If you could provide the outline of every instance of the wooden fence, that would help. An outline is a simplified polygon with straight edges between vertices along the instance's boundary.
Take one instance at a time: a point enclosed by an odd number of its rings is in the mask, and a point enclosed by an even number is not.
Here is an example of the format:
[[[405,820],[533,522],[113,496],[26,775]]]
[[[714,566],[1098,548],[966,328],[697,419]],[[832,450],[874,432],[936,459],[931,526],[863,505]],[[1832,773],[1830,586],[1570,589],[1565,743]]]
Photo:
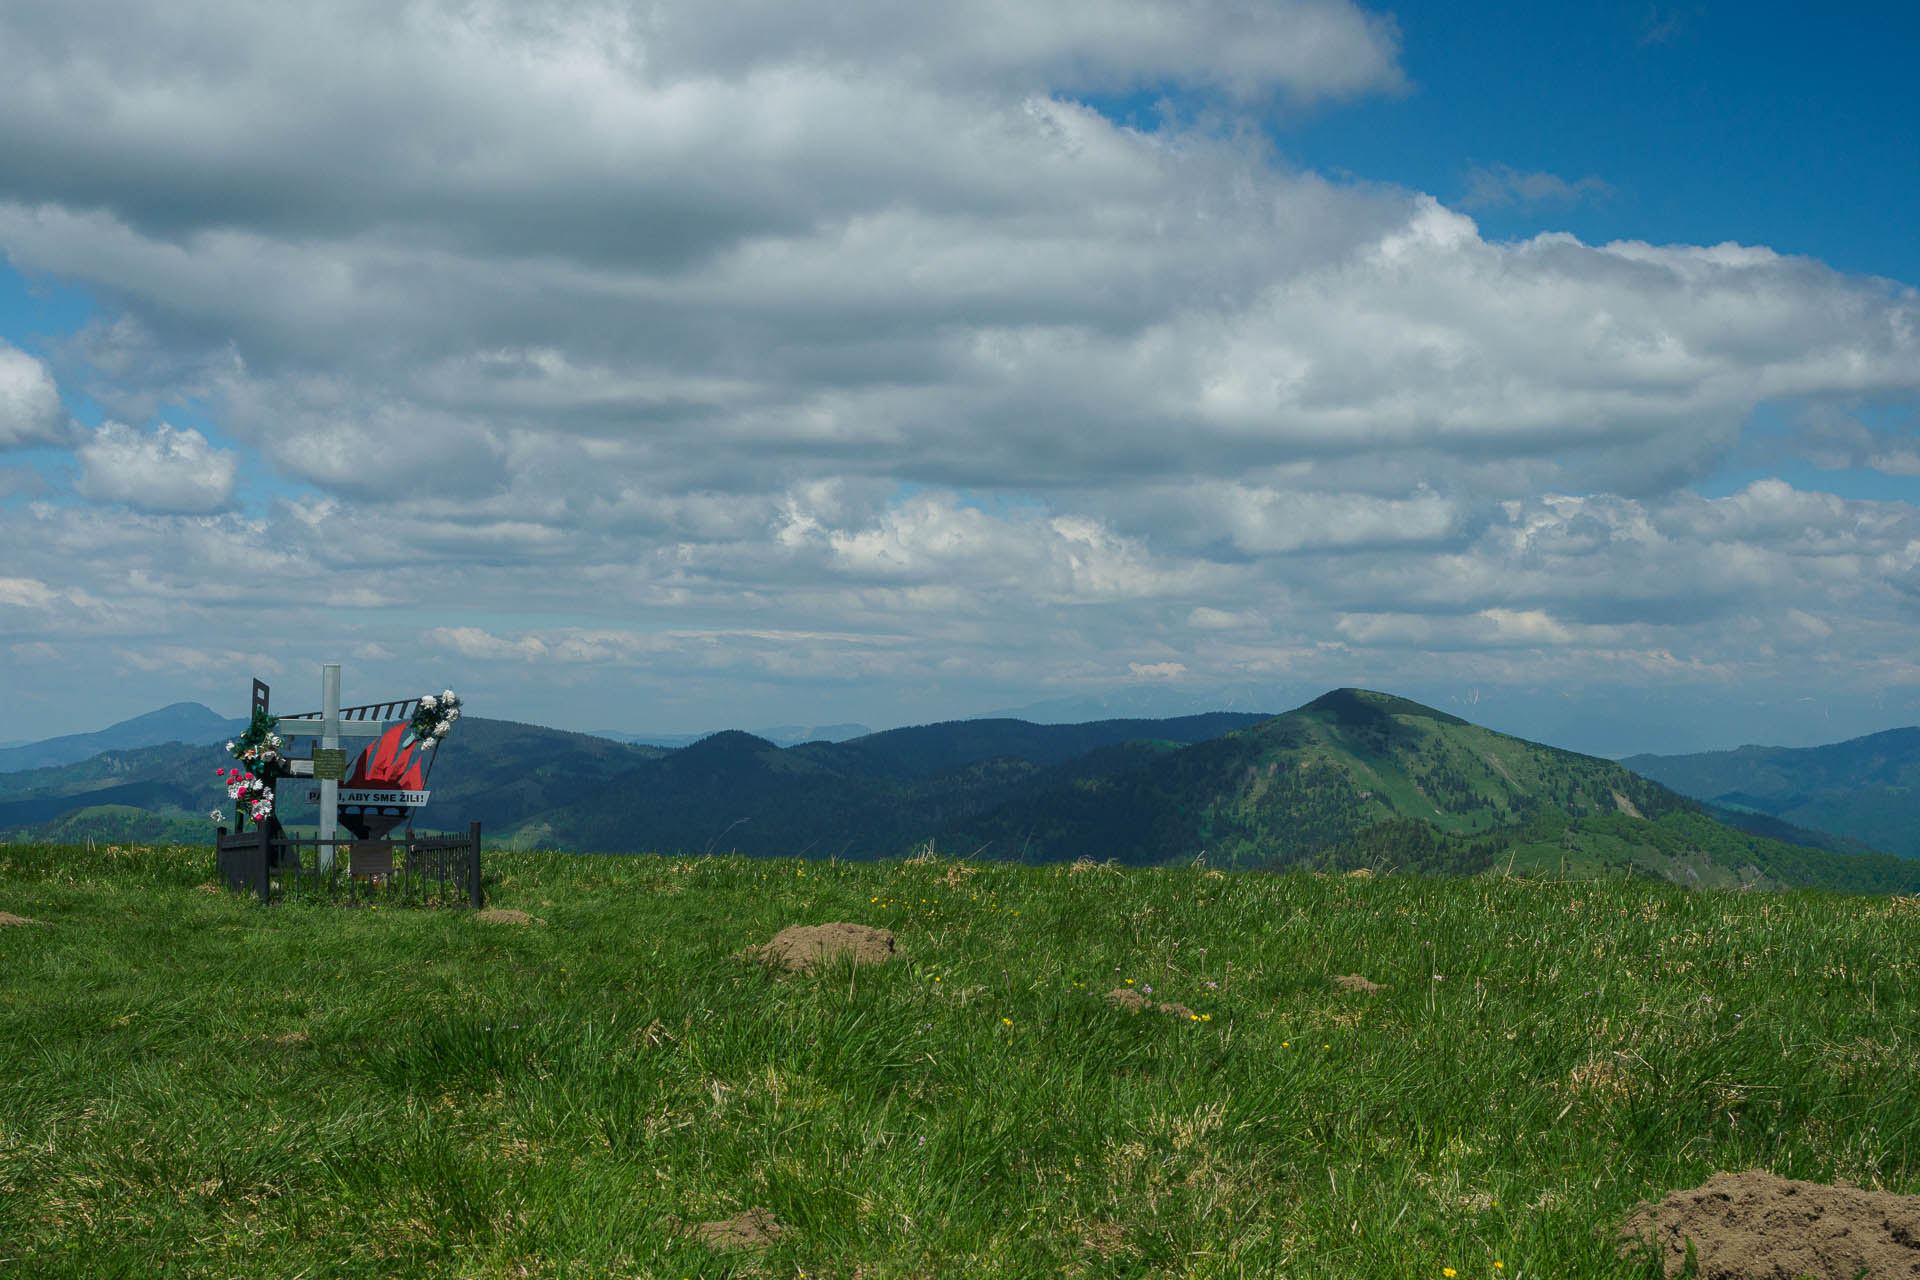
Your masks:
[[[216,859],[219,877],[231,891],[254,893],[263,905],[290,897],[326,895],[330,900],[436,906],[483,906],[481,871],[481,823],[473,822],[467,835],[428,837],[407,836],[368,840],[345,836],[328,839],[286,836],[277,825],[231,834],[223,826],[216,831]],[[335,854],[328,869],[320,870],[321,846],[331,846]]]

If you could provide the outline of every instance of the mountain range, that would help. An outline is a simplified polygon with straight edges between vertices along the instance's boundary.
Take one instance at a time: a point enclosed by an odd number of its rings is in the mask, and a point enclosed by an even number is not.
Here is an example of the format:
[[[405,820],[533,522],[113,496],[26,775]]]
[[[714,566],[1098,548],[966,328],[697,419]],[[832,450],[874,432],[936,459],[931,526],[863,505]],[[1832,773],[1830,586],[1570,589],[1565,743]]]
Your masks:
[[[1757,817],[1835,833],[1877,849],[1907,857],[1920,856],[1920,727],[1907,727],[1813,748],[1744,746],[1734,750],[1671,756],[1644,754],[1626,758],[1620,763],[1681,793],[1708,802],[1726,812],[1731,822]]]
[[[1048,725],[1008,718],[959,721],[790,745],[730,730],[674,750],[468,715],[440,750],[420,828],[482,822],[490,842],[521,848],[874,858],[932,845],[953,853],[1040,863],[1088,857],[1142,866],[1191,861],[1240,868],[1312,867],[1462,873],[1499,869],[1545,875],[1635,874],[1699,885],[1775,888],[1804,884],[1878,893],[1920,890],[1920,861],[1892,857],[1844,835],[1801,828],[1791,806],[1760,807],[1790,792],[1791,766],[1768,754],[1772,791],[1736,766],[1762,748],[1722,754],[1734,761],[1695,761],[1684,785],[1714,795],[1710,806],[1620,764],[1514,738],[1391,694],[1343,688],[1277,717],[1250,712]],[[0,777],[0,833],[10,838],[208,841],[224,751],[217,742],[127,748]],[[1792,794],[1842,782],[1843,760],[1853,758],[1871,784],[1894,795],[1905,749],[1920,754],[1920,729],[1867,748],[1838,743]],[[312,809],[283,798],[282,819],[292,826],[313,822]],[[1635,757],[1673,772],[1693,758]]]
[[[95,732],[75,734],[0,748],[0,774],[56,767],[83,761],[107,751],[118,751],[170,743],[214,743],[245,730],[248,720],[224,718],[198,702],[179,702]]]
[[[1884,892],[1920,887],[1920,864],[1872,851],[1836,852],[1829,835],[1778,822],[1770,837],[1718,823],[1703,806],[1612,762],[1527,742],[1389,694],[1344,688],[1295,710],[1189,748],[1135,742],[1058,766],[1046,784],[952,830],[943,842],[952,850],[1050,862],[1084,853],[1137,865],[1204,857],[1211,865],[1275,869],[1301,864],[1334,869],[1398,869],[1459,874],[1501,868],[1539,874],[1639,874],[1703,886],[1778,887],[1801,884]]]

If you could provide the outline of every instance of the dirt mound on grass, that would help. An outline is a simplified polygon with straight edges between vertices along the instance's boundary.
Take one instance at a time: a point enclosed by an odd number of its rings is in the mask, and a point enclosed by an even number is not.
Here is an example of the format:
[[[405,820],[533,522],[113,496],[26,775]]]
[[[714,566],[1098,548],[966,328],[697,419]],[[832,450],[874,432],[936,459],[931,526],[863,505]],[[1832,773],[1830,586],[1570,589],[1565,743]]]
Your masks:
[[[851,952],[857,964],[883,963],[895,953],[895,937],[891,931],[847,922],[835,922],[814,926],[790,926],[782,930],[769,942],[744,949],[735,956],[779,963],[789,971],[810,974],[817,965],[830,962],[833,955],[842,951]]]
[[[1181,1004],[1168,1002],[1155,1002],[1128,988],[1117,988],[1107,994],[1106,999],[1113,1007],[1135,1013],[1146,1011],[1155,1011],[1189,1021],[1197,1020],[1199,1015],[1194,1011]]]
[[[777,1221],[771,1211],[756,1205],[731,1218],[693,1224],[690,1231],[701,1243],[713,1248],[759,1248],[771,1245],[789,1229]],[[671,1231],[679,1232],[685,1228],[677,1217],[669,1215],[664,1221]]]
[[[1340,975],[1333,978],[1334,983],[1348,991],[1356,991],[1366,994],[1374,994],[1386,989],[1385,984],[1376,984],[1358,973],[1349,975]]]
[[[487,923],[500,923],[521,925],[546,922],[516,909],[492,908],[475,912],[472,918],[477,921]]]
[[[38,921],[12,914],[4,911],[0,911],[0,927],[4,927],[20,925],[34,925],[44,923]]]
[[[1651,1240],[1668,1279],[1683,1275],[1690,1241],[1701,1280],[1852,1280],[1864,1274],[1875,1280],[1920,1279],[1920,1196],[1862,1190],[1844,1181],[1831,1185],[1781,1178],[1761,1170],[1719,1175],[1702,1186],[1668,1193],[1657,1205],[1642,1201],[1619,1228],[1621,1258],[1629,1257]]]

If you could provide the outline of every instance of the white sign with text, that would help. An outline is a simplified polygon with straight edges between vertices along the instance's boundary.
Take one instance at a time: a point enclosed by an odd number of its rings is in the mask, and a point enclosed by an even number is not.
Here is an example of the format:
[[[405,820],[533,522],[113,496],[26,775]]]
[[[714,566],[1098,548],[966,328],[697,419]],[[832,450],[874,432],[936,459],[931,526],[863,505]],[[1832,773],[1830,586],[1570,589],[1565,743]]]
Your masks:
[[[337,793],[337,804],[349,806],[394,806],[419,807],[426,804],[431,791],[422,791],[341,787]],[[303,794],[306,803],[318,803],[322,797],[319,788],[310,788]]]

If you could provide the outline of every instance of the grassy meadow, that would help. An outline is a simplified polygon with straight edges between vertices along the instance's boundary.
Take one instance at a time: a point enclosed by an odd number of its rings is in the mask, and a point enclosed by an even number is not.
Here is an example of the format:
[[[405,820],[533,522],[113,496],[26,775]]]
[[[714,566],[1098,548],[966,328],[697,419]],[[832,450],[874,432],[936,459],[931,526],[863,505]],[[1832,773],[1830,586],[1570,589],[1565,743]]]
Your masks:
[[[1615,1256],[1610,1230],[1639,1202],[1738,1169],[1920,1193],[1919,914],[1914,899],[1697,891],[1649,882],[1329,876],[918,860],[869,863],[488,853],[488,905],[529,912],[535,923],[482,923],[465,911],[255,904],[213,888],[208,849],[0,845],[0,910],[41,922],[0,928],[0,1276],[39,1277],[1379,1277],[1493,1280],[1653,1277],[1657,1263]],[[788,926],[835,920],[893,930],[891,961],[793,975],[734,954]],[[759,1207],[785,1228],[764,1248],[714,1248],[684,1229]],[[1107,998],[1117,988],[1192,1013],[1126,1012]]]

